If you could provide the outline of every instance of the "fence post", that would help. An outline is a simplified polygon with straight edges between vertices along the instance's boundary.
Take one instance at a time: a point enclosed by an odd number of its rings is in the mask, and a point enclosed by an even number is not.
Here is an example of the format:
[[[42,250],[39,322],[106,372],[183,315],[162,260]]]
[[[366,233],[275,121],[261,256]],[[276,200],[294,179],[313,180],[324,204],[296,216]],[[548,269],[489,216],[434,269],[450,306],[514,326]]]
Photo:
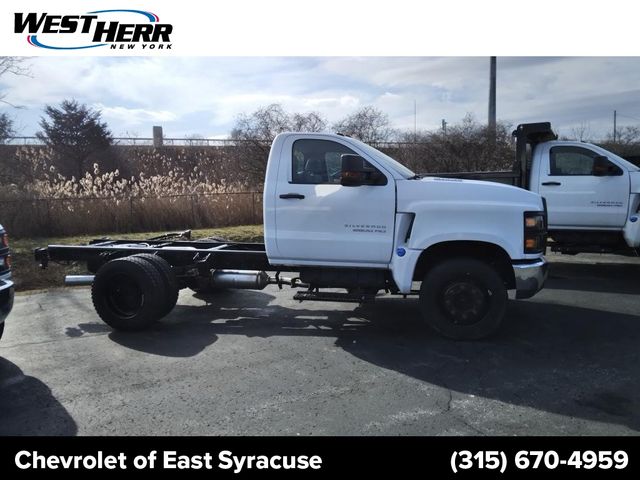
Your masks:
[[[256,221],[255,202],[255,192],[252,192],[252,223]]]
[[[47,226],[50,232],[53,232],[51,219],[50,202],[48,198],[45,202],[47,215]]]
[[[192,224],[190,228],[196,228],[196,220],[194,204],[194,199],[195,195],[191,195],[191,210]]]
[[[159,148],[163,146],[163,133],[162,126],[153,126],[153,144],[154,148]]]

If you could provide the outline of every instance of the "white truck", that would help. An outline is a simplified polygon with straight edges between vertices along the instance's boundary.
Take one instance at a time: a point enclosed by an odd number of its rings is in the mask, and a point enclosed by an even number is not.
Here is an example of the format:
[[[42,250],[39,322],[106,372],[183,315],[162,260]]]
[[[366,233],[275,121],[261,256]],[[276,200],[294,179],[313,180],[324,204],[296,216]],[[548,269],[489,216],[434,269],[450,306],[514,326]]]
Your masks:
[[[546,199],[548,206],[549,235],[552,241],[549,245],[552,251],[568,254],[575,254],[583,252],[598,253],[610,253],[636,256],[640,254],[640,168],[617,155],[593,144],[575,141],[558,141],[548,122],[519,125],[513,134],[516,138],[516,161],[511,172],[463,172],[443,175],[447,177],[488,180],[515,185],[537,193]]]
[[[85,260],[93,275],[67,276],[66,285],[92,285],[92,299],[98,315],[115,329],[136,330],[145,328],[169,312],[176,303],[180,287],[201,291],[216,288],[238,288],[261,289],[270,284],[300,288],[293,298],[302,301],[372,302],[380,291],[403,296],[418,295],[424,321],[443,335],[456,339],[479,339],[494,332],[504,318],[509,290],[514,290],[516,299],[531,297],[542,288],[548,272],[544,255],[547,236],[546,208],[542,196],[516,187],[481,181],[420,177],[396,161],[365,143],[339,134],[283,133],[275,137],[268,160],[264,192],[264,244],[182,240],[170,235],[140,241],[99,239],[87,245],[53,245],[35,250],[35,258],[45,268],[49,261]]]

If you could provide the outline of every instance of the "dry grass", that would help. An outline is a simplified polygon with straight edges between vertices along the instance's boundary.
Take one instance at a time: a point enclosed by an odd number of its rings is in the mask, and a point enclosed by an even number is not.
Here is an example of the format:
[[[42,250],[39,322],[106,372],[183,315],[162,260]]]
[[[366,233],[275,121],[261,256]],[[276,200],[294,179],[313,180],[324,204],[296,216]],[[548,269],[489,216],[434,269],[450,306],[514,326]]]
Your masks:
[[[262,196],[233,166],[228,159],[206,156],[203,150],[172,150],[132,151],[138,169],[135,174],[125,178],[117,168],[103,173],[97,163],[81,178],[60,174],[54,164],[57,158],[47,149],[26,147],[15,152],[18,162],[1,177],[3,186],[0,190],[1,223],[16,237],[31,237],[39,235],[64,236],[83,234],[89,232],[97,234],[109,232],[140,232],[170,229],[209,228],[261,222]]]
[[[27,290],[63,286],[64,275],[86,273],[85,263],[80,262],[73,265],[64,265],[50,264],[46,270],[40,269],[34,259],[33,252],[34,248],[55,244],[87,244],[90,240],[102,236],[90,235],[82,235],[70,237],[29,238],[13,239],[10,244],[13,263],[13,274],[17,290],[22,291]],[[218,236],[240,242],[263,242],[263,230],[262,225],[245,225],[235,227],[193,230],[192,235],[194,239],[212,236]],[[165,233],[165,231],[131,234],[114,234],[109,236],[113,238],[132,239],[150,238]]]

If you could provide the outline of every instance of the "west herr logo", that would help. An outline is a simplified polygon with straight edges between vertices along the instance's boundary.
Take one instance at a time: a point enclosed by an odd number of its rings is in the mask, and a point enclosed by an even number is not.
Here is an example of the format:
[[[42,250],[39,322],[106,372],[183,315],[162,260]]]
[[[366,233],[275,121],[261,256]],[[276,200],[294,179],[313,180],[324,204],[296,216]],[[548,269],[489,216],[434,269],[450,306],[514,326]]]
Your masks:
[[[170,50],[172,46],[170,36],[174,27],[170,24],[159,23],[158,15],[146,11],[126,9],[93,11],[80,15],[54,15],[47,13],[14,13],[15,34],[28,33],[26,42],[35,47],[59,50],[75,50],[102,47],[113,49],[159,49]]]

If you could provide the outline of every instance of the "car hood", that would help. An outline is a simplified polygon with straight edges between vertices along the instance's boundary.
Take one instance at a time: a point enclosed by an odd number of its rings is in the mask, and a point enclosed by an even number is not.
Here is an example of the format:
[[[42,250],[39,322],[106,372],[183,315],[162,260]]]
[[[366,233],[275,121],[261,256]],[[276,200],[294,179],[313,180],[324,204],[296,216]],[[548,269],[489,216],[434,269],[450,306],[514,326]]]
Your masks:
[[[513,186],[492,182],[451,178],[428,177],[418,180],[408,180],[398,181],[398,211],[413,211],[412,208],[423,202],[458,203],[463,209],[465,205],[482,203],[489,209],[493,205],[502,209],[509,206],[522,211],[527,210],[543,210],[542,198],[538,194]]]

